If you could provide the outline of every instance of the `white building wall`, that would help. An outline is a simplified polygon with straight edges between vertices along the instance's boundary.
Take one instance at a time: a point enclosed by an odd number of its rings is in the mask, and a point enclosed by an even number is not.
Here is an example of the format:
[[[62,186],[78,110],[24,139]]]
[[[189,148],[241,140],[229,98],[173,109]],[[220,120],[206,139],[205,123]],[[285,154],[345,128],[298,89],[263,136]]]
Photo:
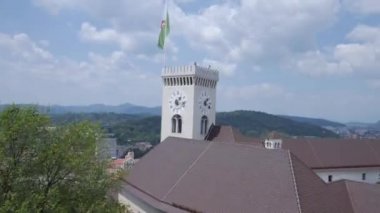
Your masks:
[[[199,99],[203,91],[205,91],[212,101],[212,106],[211,110],[207,112],[206,116],[208,117],[208,128],[214,123],[215,125],[215,118],[216,110],[215,112],[216,100],[216,84],[218,80],[218,71],[206,68],[195,65],[191,65],[187,66],[170,67],[164,68],[162,72],[163,84],[161,132],[161,141],[170,136],[172,136],[193,139],[204,139],[205,135],[200,135],[201,123],[201,118],[203,115],[199,107]],[[179,91],[186,96],[186,104],[183,110],[178,113],[174,113],[170,108],[170,100],[171,96],[175,91]],[[183,85],[169,86],[164,84],[165,79],[170,78],[174,78],[177,77],[190,77],[194,79],[192,85]],[[179,114],[182,118],[182,133],[172,133],[172,126],[171,119],[175,114]],[[195,85],[195,78],[202,79],[202,82],[208,81],[207,87],[206,85]],[[209,83],[214,81],[215,85],[214,87]]]
[[[123,191],[122,193],[118,193],[118,202],[123,205],[127,206],[128,210],[133,213],[148,213],[163,212],[159,210],[155,208],[154,208],[148,204],[141,200],[137,198],[131,194],[124,190]]]
[[[329,182],[328,178],[330,174],[331,176],[332,174],[332,181],[336,181],[344,179],[349,180],[363,182],[374,184],[375,183],[380,182],[380,167],[363,167],[361,168],[350,168],[328,169],[319,169],[313,170],[317,175],[327,183]],[[364,181],[362,178],[362,174],[363,174],[364,172],[366,177]]]
[[[195,97],[194,106],[194,114],[193,121],[194,119],[193,128],[194,129],[192,138],[194,139],[203,140],[205,136],[205,134],[201,135],[201,119],[203,115],[204,115],[208,117],[208,122],[207,129],[209,129],[211,125],[211,124],[215,124],[216,114],[216,109],[215,111],[216,103],[216,88],[209,88],[201,86],[195,86],[195,92],[194,90]],[[203,114],[202,111],[199,106],[199,96],[200,98],[202,92],[206,92],[207,94],[210,98],[212,102],[212,109],[204,114]]]
[[[185,86],[163,86],[162,110],[161,131],[161,141],[170,136],[180,137],[187,138],[192,138],[192,128],[190,128],[192,125],[194,104],[192,100],[194,100],[194,87],[190,85]],[[169,105],[170,97],[175,91],[179,91],[185,94],[187,101],[184,110],[178,113],[182,118],[182,133],[172,133],[171,119],[176,113],[171,112]]]

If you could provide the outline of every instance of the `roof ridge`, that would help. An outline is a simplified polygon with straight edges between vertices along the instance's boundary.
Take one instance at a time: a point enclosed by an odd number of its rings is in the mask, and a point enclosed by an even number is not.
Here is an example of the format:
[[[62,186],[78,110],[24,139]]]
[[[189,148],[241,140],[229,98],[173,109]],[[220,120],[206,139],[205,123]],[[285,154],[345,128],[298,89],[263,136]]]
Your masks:
[[[354,203],[354,202],[351,196],[351,190],[350,190],[346,180],[343,181],[345,182],[343,182],[347,193],[348,199],[349,199],[352,211],[355,212]]]
[[[174,189],[185,176],[195,165],[203,155],[204,155],[214,142],[210,142],[206,147],[197,157],[184,172],[170,188],[167,192],[161,199],[161,200],[165,200],[167,197]]]
[[[286,152],[290,150],[281,149],[269,150],[261,146],[256,146],[253,144],[249,144],[237,143],[221,142],[217,142],[217,144],[221,144],[235,146],[241,146],[245,147],[259,150],[276,151],[281,152]]]
[[[235,135],[234,134],[233,127],[232,126],[228,126],[229,132],[231,133],[232,139],[233,141],[231,142],[235,143],[236,141]]]
[[[300,201],[299,197],[298,192],[297,184],[295,176],[294,171],[291,155],[290,150],[287,150],[291,173],[292,178],[295,191],[297,206],[300,213],[302,212]]]

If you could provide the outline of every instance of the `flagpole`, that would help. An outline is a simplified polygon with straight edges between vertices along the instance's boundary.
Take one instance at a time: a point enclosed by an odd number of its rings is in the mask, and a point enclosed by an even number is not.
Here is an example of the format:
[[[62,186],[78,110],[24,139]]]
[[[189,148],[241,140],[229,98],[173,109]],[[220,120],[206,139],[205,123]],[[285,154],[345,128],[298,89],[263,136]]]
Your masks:
[[[164,68],[166,68],[166,50],[167,52],[166,47],[166,45],[163,46],[164,62]],[[168,11],[168,4],[167,0],[165,0],[165,15],[164,13],[165,20],[166,22],[166,18]],[[167,34],[167,29],[166,25],[164,29],[165,31],[165,37]],[[167,24],[169,23],[164,23]]]
[[[166,66],[166,45],[164,45],[163,48],[163,65],[165,69]],[[166,32],[166,29],[165,30]]]
[[[165,0],[164,11],[163,18],[161,22],[161,29],[158,42],[158,47],[162,49],[163,53],[162,59],[163,61],[163,66],[165,69],[167,62],[167,52],[165,42],[166,39],[167,41],[167,37],[170,31],[169,17],[168,10],[168,4],[167,0]]]

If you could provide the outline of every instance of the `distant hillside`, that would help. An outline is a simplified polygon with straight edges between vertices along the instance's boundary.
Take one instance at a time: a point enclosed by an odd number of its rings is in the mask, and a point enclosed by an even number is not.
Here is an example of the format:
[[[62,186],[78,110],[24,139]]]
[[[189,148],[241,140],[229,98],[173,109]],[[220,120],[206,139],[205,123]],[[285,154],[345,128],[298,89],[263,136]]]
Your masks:
[[[338,135],[330,131],[318,126],[310,124],[304,123],[299,122],[282,117],[269,114],[261,112],[249,111],[236,111],[232,112],[217,113],[216,124],[229,125],[239,129],[243,133],[250,136],[262,137],[267,135],[269,132],[274,131],[287,134],[291,136],[303,136],[326,137],[338,137]]]
[[[348,122],[350,123],[346,123],[346,126],[350,127],[363,128],[367,128],[371,126],[372,125],[374,124],[370,123],[356,122]]]
[[[355,122],[351,122],[346,124],[347,126],[354,129],[355,128],[360,128],[374,130],[380,131],[380,121],[379,121],[375,123],[367,123]]]
[[[314,125],[322,127],[328,126],[333,127],[345,127],[345,125],[344,124],[332,121],[331,121],[324,119],[311,118],[295,116],[279,115],[281,117],[289,119],[294,121],[311,124]]]
[[[131,114],[137,114],[156,115],[160,115],[161,111],[161,107],[147,107],[141,106],[125,103],[125,104],[113,106],[101,104],[96,104],[84,106],[62,106],[58,105],[46,106],[41,105],[21,104],[18,106],[35,106],[41,112],[51,114],[79,113],[108,113]],[[7,105],[0,105],[0,111],[4,109]]]
[[[161,117],[159,116],[132,115],[128,114],[106,113],[68,113],[66,114],[50,114],[53,124],[58,125],[66,124],[83,121],[89,121],[97,123],[101,125],[104,130],[108,133],[113,133],[118,140],[118,143],[123,144],[146,141],[151,143],[156,144],[160,142],[160,133]]]
[[[375,129],[376,128],[378,130],[380,130],[380,121],[379,121],[373,125]]]
[[[147,141],[155,143],[158,143],[160,139],[160,130],[161,120],[160,116],[149,116],[133,115],[110,113],[96,113],[78,114],[70,113],[68,114],[52,114],[52,119],[55,124],[61,124],[75,122],[83,120],[87,120],[99,123],[101,125],[108,131],[114,133],[120,143],[128,143],[140,141]],[[227,112],[217,113],[216,124],[230,125],[238,129],[243,133],[250,136],[261,137],[266,136],[269,132],[274,131],[292,136],[303,136],[326,137],[338,137],[335,133],[320,127],[314,125],[302,123],[281,117],[265,113],[252,111],[236,111],[232,112]]]

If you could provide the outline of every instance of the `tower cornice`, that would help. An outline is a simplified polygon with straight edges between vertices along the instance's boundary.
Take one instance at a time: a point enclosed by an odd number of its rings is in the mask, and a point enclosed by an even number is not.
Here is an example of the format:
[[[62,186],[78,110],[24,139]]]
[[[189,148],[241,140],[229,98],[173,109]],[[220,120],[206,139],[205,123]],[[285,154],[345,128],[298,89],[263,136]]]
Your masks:
[[[201,77],[201,78],[218,81],[219,79],[219,73],[217,70],[196,65],[185,65],[183,66],[164,67],[162,70],[162,75],[161,75],[163,78],[168,77],[189,76]]]

